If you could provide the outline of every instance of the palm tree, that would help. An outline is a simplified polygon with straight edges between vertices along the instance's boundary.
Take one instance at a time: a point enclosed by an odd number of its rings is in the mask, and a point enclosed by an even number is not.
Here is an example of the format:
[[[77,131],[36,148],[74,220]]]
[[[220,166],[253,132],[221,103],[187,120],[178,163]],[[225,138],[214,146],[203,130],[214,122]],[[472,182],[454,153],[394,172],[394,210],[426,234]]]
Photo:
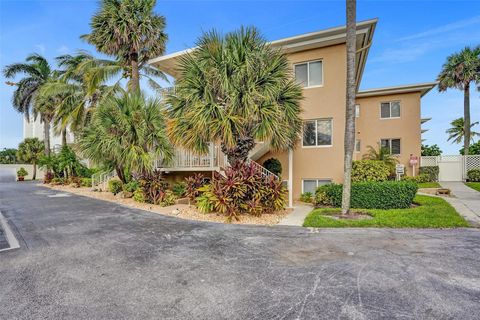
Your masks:
[[[356,38],[356,0],[346,0],[346,18],[347,22],[346,27],[346,66],[347,70],[346,83],[346,115],[345,126],[344,149],[344,177],[342,199],[342,214],[349,214],[350,210],[351,181],[352,165],[355,140],[355,90],[356,86],[355,79]]]
[[[141,93],[124,93],[117,96],[107,98],[101,101],[93,113],[90,124],[81,132],[78,142],[78,147],[85,157],[92,160],[96,163],[110,166],[115,169],[119,178],[125,183],[129,177],[124,172],[144,174],[152,172],[154,160],[159,156],[167,162],[173,158],[173,150],[166,135],[165,124],[165,115],[161,108],[161,102],[156,99],[146,99]]]
[[[284,150],[294,147],[302,126],[300,102],[302,95],[300,86],[294,82],[287,59],[283,53],[267,44],[256,28],[242,28],[223,37],[214,31],[206,33],[199,39],[197,49],[183,58],[179,63],[180,76],[177,80],[175,94],[168,96],[167,103],[171,106],[170,111],[169,134],[173,143],[202,154],[208,153],[209,142],[220,143],[222,151],[226,154],[231,165],[247,159],[249,151],[255,147],[255,140],[269,141],[272,150]]]
[[[8,79],[13,79],[19,74],[23,74],[26,76],[16,83],[10,82],[7,83],[17,87],[13,94],[12,103],[13,107],[19,112],[24,114],[28,121],[30,118],[29,114],[33,111],[35,117],[39,112],[44,126],[44,137],[45,155],[50,155],[50,135],[51,115],[50,110],[47,110],[43,104],[42,110],[47,112],[43,114],[40,109],[35,108],[35,100],[41,87],[53,76],[54,72],[45,58],[38,54],[31,54],[26,59],[26,63],[16,63],[6,66],[3,71],[4,76]]]
[[[378,146],[378,150],[372,146],[367,146],[368,151],[367,152],[367,153],[362,156],[362,159],[367,160],[383,161],[386,165],[390,167],[392,173],[393,172],[394,172],[396,164],[400,162],[399,161],[395,156],[391,154],[389,148],[383,147],[379,144]]]
[[[477,47],[473,48],[466,47],[458,53],[456,53],[448,57],[437,79],[439,83],[438,87],[440,92],[444,92],[448,89],[453,88],[463,90],[464,94],[464,126],[465,130],[464,135],[464,149],[467,156],[471,139],[470,126],[470,86],[472,82],[477,84],[480,83],[480,46]]]
[[[451,122],[451,128],[447,129],[446,132],[449,136],[447,140],[448,141],[453,140],[452,143],[460,144],[464,139],[466,135],[466,130],[464,130],[464,125],[465,123],[463,118],[459,118],[454,120]],[[475,122],[471,124],[470,125],[470,131],[469,129],[470,136],[470,142],[473,142],[475,136],[479,136],[480,134],[471,130],[474,126],[478,124],[480,122]]]
[[[22,142],[20,143],[18,149],[17,153],[17,157],[20,161],[24,161],[26,163],[31,163],[33,166],[33,173],[32,180],[36,180],[36,174],[37,164],[40,158],[42,157],[44,148],[44,143],[37,138],[27,138]]]
[[[130,80],[128,85],[129,89],[135,91],[139,89],[140,85],[140,71],[146,64],[149,59],[163,54],[168,36],[164,31],[166,23],[164,17],[153,12],[157,0],[102,0],[100,9],[92,18],[90,25],[92,30],[90,34],[83,35],[82,38],[96,47],[98,51],[108,55],[115,56],[122,65],[125,73],[127,74]],[[149,66],[148,71],[155,76],[164,76],[161,72]]]
[[[75,55],[64,55],[56,58],[58,64],[61,69],[59,71],[59,77],[44,84],[41,90],[41,95],[45,97],[61,97],[54,119],[54,123],[58,133],[62,133],[63,144],[66,145],[65,137],[67,126],[74,132],[80,131],[84,126],[88,124],[91,114],[98,103],[102,98],[116,93],[121,90],[119,78],[113,85],[109,86],[104,84],[113,77],[119,74],[122,70],[115,61],[96,59],[87,52],[81,51]]]

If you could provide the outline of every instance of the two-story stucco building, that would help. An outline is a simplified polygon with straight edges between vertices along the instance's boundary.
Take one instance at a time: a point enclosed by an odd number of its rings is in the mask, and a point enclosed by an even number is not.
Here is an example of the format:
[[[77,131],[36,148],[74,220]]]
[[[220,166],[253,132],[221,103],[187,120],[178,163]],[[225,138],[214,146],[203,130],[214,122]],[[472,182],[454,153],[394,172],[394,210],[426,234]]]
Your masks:
[[[343,178],[343,163],[346,95],[346,28],[343,26],[273,41],[271,45],[281,48],[288,56],[296,80],[303,86],[302,117],[304,121],[303,132],[295,149],[279,153],[270,152],[267,144],[259,144],[251,154],[251,159],[261,164],[267,159],[273,157],[279,159],[283,169],[281,178],[286,182],[290,191],[290,205],[303,192],[314,191],[317,186],[330,182],[341,182]],[[421,151],[421,123],[426,120],[421,120],[421,97],[434,87],[437,83],[427,83],[363,90],[358,90],[367,59],[377,21],[375,19],[357,23],[356,85],[357,89],[356,110],[356,138],[355,159],[360,159],[367,151],[369,145],[376,148],[380,145],[388,147],[391,151],[407,169],[407,174],[412,174],[412,169],[409,165],[410,154],[419,156]],[[210,155],[198,157],[181,150],[176,155],[182,159],[177,161],[171,168],[161,168],[173,177],[184,176],[194,171],[203,171],[216,170],[222,166],[221,156],[218,149],[212,146]],[[189,49],[159,57],[149,62],[174,78],[178,76],[176,65],[180,57],[193,49]]]

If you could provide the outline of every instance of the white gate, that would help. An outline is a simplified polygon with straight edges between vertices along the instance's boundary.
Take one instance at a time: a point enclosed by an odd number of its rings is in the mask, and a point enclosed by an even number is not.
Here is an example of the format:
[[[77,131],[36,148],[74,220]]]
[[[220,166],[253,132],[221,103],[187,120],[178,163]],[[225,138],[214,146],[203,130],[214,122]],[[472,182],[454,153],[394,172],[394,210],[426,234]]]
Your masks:
[[[463,156],[459,155],[450,155],[448,156],[441,156],[438,163],[439,169],[439,181],[463,181]]]
[[[457,155],[444,155],[440,156],[427,156],[421,157],[420,162],[420,167],[435,166],[439,166],[439,181],[462,181],[466,180],[468,171],[472,169],[480,169],[480,155],[471,155],[467,156]]]

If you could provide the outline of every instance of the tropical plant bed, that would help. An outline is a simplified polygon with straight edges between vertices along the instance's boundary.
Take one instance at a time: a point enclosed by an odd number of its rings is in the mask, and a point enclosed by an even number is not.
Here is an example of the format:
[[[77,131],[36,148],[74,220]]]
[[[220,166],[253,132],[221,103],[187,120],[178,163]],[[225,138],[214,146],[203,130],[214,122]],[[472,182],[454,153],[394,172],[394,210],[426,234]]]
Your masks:
[[[442,198],[418,195],[413,199],[416,205],[406,209],[393,209],[387,210],[369,209],[360,211],[371,216],[371,219],[338,219],[331,217],[340,215],[340,208],[321,208],[313,210],[306,218],[303,225],[305,227],[332,227],[336,228],[349,227],[373,227],[396,228],[447,228],[468,227],[469,225],[455,210],[455,209]]]
[[[133,208],[149,211],[160,214],[190,220],[205,221],[221,223],[229,223],[225,215],[214,213],[201,213],[193,206],[185,204],[180,204],[164,207],[147,203],[140,203],[135,201],[131,198],[123,198],[116,196],[109,192],[104,192],[92,191],[91,188],[82,187],[78,188],[72,186],[40,184],[38,186],[45,186],[55,190],[62,191],[111,202],[124,205]],[[239,221],[233,219],[230,223],[235,224],[264,225],[274,225],[279,223],[289,212],[288,210],[284,210],[268,214],[264,214],[258,217],[249,215],[242,215]]]

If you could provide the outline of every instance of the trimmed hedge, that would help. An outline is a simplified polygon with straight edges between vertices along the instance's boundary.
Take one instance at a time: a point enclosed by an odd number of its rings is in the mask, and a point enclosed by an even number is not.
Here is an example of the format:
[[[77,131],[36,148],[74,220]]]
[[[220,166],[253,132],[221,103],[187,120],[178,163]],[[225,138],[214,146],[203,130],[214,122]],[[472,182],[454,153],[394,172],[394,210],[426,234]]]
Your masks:
[[[467,177],[469,182],[479,182],[480,180],[480,170],[478,169],[472,169],[467,172]]]
[[[431,177],[429,174],[425,173],[422,173],[414,177],[412,176],[403,176],[401,180],[404,181],[411,181],[417,183],[422,183],[433,182],[432,180],[431,182]]]
[[[383,182],[367,182],[353,183],[351,190],[351,208],[374,209],[394,209],[409,208],[411,205],[418,189],[417,184],[409,181],[387,181]],[[329,205],[335,207],[341,207],[342,197],[342,184],[330,184],[319,187],[316,191],[315,205]]]
[[[389,166],[382,161],[372,160],[360,160],[356,161],[353,161],[352,168],[352,182],[357,182],[380,181],[384,181],[388,180],[391,170]]]
[[[427,166],[425,167],[420,167],[419,170],[419,174],[428,174],[430,178],[430,180],[425,182],[436,182],[438,181],[439,171],[439,167],[437,166]]]

